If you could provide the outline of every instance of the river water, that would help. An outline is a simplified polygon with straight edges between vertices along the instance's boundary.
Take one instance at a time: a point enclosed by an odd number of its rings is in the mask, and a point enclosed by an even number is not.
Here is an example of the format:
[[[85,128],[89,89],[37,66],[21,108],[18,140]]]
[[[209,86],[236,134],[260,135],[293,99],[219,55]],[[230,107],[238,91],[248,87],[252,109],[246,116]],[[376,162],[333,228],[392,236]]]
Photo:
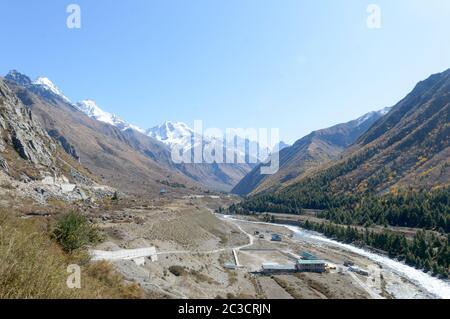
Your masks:
[[[367,258],[381,265],[385,268],[410,281],[427,292],[428,296],[437,298],[450,299],[450,282],[447,280],[442,280],[434,277],[422,271],[409,266],[403,263],[382,255],[374,253],[365,249],[333,240],[315,232],[302,229],[302,228],[295,226],[280,224],[272,224],[261,222],[257,222],[235,219],[230,216],[223,216],[227,219],[248,223],[261,224],[284,227],[292,231],[294,235],[293,239],[323,246],[327,246],[331,248],[338,248],[346,250]],[[401,293],[398,297],[402,297]]]

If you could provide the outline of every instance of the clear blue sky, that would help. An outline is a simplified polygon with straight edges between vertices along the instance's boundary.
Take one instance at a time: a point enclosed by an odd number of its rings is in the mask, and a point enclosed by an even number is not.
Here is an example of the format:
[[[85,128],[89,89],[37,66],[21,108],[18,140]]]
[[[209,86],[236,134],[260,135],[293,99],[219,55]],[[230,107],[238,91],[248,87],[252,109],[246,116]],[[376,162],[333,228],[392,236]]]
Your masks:
[[[194,119],[202,119],[207,127],[279,127],[284,140],[292,142],[313,130],[355,118],[369,111],[394,104],[412,89],[416,82],[450,67],[450,0],[309,0],[132,0],[122,1],[100,0],[39,0],[2,0],[0,12],[0,73],[4,74],[11,69],[17,69],[33,78],[40,75],[49,77],[74,101],[90,97],[104,108],[141,127],[148,128],[167,120],[182,121],[192,126]],[[81,6],[82,29],[72,31],[66,27],[66,6],[74,2]],[[377,30],[366,28],[367,5],[377,3],[382,11],[382,28]]]

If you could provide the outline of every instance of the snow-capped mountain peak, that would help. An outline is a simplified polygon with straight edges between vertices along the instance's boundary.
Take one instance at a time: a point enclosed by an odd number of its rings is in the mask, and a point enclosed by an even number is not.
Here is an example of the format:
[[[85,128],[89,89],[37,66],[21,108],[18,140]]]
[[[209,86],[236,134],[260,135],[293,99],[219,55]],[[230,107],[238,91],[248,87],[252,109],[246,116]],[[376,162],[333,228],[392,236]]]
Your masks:
[[[140,132],[145,134],[145,131],[134,125],[128,123],[123,120],[116,115],[105,111],[100,108],[96,103],[96,102],[90,99],[86,99],[76,103],[75,105],[80,111],[84,113],[91,118],[95,119],[95,120],[115,126],[122,130],[132,129]]]
[[[145,134],[145,130],[126,122],[114,114],[105,111],[96,104],[96,102],[90,99],[83,100],[74,104],[64,94],[49,78],[42,76],[33,81],[27,76],[15,70],[11,70],[5,77],[6,80],[12,81],[29,89],[41,96],[52,99],[52,101],[55,96],[58,97],[68,104],[74,107],[91,118],[115,126],[124,131],[130,129],[132,129],[141,133]]]
[[[175,122],[167,121],[160,125],[147,130],[146,134],[151,137],[156,139],[161,142],[169,146],[178,145],[182,145],[190,148],[192,138],[196,132],[186,124],[181,122]]]
[[[11,70],[4,78],[8,80],[14,82],[20,85],[26,87],[28,87],[33,84],[32,83],[31,79],[28,76],[21,73],[16,70]]]
[[[381,115],[385,115],[391,111],[392,109],[392,107],[387,107],[383,108],[384,109],[378,111],[379,114]]]
[[[207,146],[217,145],[216,142],[228,149],[227,137],[220,138],[216,136],[210,136],[203,132],[197,132],[186,124],[182,122],[175,122],[167,121],[160,125],[147,130],[146,134],[151,137],[165,144],[171,148],[175,146],[180,147],[185,150],[189,150],[201,143],[203,147]],[[269,147],[262,147],[257,141],[253,141],[244,136],[236,135],[235,137],[235,141],[237,148],[233,150],[236,154],[245,157],[251,147],[250,145],[257,149],[259,154],[250,154],[248,155],[257,160],[264,160],[271,151]],[[280,150],[285,147],[284,143],[279,145]],[[241,150],[242,145],[245,145],[245,150]]]
[[[179,136],[190,135],[194,133],[193,129],[192,129],[186,124],[182,122],[177,122],[165,121],[161,127],[164,131],[168,132],[172,132],[174,135]]]
[[[358,125],[360,125],[367,121],[368,120],[374,117],[381,117],[387,114],[393,108],[391,107],[386,107],[378,111],[373,111],[366,114],[356,120]]]
[[[70,101],[63,93],[51,80],[46,77],[39,77],[34,81],[31,84],[39,86],[48,91],[49,91],[65,100],[66,102],[70,102]]]
[[[96,103],[96,102],[90,99],[86,99],[81,101],[77,103],[76,104],[79,110],[86,114],[86,115],[99,121],[113,125],[114,125],[113,115],[109,113],[102,110]]]

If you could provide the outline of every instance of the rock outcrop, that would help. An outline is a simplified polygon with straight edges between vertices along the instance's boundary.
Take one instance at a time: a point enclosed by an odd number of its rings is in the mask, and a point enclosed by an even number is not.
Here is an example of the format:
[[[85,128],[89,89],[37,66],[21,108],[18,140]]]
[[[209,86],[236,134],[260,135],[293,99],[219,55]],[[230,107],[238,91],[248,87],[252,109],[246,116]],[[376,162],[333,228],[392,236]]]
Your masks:
[[[80,158],[75,147],[62,135],[60,134],[58,130],[50,130],[48,133],[52,138],[56,140],[65,151],[68,154],[78,161],[80,160]]]
[[[167,181],[173,186],[167,186],[169,191],[185,194],[193,189],[201,189],[199,183],[179,172],[171,160],[170,152],[166,146],[150,137],[135,130],[123,130],[116,126],[93,119],[81,111],[68,100],[60,90],[43,79],[30,82],[28,77],[12,70],[5,78],[5,82],[26,108],[31,110],[34,117],[55,141],[55,145],[77,162],[74,166],[81,166],[87,169],[88,175],[95,175],[105,183],[127,193],[141,194],[157,196],[162,186],[159,181]],[[69,175],[66,169],[65,174]]]
[[[54,162],[53,152],[55,151],[55,145],[44,130],[33,118],[31,111],[25,107],[13,92],[9,88],[4,81],[0,78],[0,129],[1,141],[0,151],[5,149],[5,143],[12,146],[22,158],[36,165],[41,165],[50,168],[53,166]]]
[[[4,158],[0,155],[0,169],[6,172],[6,174],[9,170],[9,168],[8,164]]]
[[[50,198],[65,201],[83,201],[100,199],[113,194],[115,189],[105,186],[96,184],[91,178],[78,171],[83,168],[78,166],[76,161],[61,158],[60,154],[64,154],[62,148],[75,159],[79,158],[74,147],[57,131],[51,132],[54,140],[41,125],[39,121],[34,119],[32,110],[24,105],[20,98],[15,94],[4,80],[0,77],[0,191],[3,185],[7,185],[7,191],[13,192],[15,196],[31,198],[41,204],[45,204]],[[22,83],[28,83],[27,79],[15,74],[16,80]]]

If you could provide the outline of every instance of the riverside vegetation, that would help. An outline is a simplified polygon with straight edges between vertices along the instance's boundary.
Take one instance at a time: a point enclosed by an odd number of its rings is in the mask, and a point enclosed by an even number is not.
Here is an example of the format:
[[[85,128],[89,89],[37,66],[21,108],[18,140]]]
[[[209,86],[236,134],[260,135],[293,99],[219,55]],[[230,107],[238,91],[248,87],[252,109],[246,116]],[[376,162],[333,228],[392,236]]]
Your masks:
[[[342,242],[361,244],[385,251],[391,256],[404,261],[408,264],[445,278],[449,277],[450,253],[450,187],[444,187],[430,191],[422,190],[393,191],[383,196],[343,195],[338,196],[325,192],[319,192],[312,189],[304,189],[295,196],[286,193],[270,194],[265,194],[252,197],[238,204],[231,205],[228,210],[229,214],[281,213],[302,214],[304,208],[319,210],[315,216],[330,221],[321,223],[307,221],[300,224],[303,228],[317,231]],[[368,228],[375,225],[402,227],[408,227],[416,229],[424,229],[417,232],[412,239],[407,238],[402,234],[397,233],[393,230],[386,230],[381,233],[372,232]],[[365,227],[366,231],[361,231],[353,225]]]

